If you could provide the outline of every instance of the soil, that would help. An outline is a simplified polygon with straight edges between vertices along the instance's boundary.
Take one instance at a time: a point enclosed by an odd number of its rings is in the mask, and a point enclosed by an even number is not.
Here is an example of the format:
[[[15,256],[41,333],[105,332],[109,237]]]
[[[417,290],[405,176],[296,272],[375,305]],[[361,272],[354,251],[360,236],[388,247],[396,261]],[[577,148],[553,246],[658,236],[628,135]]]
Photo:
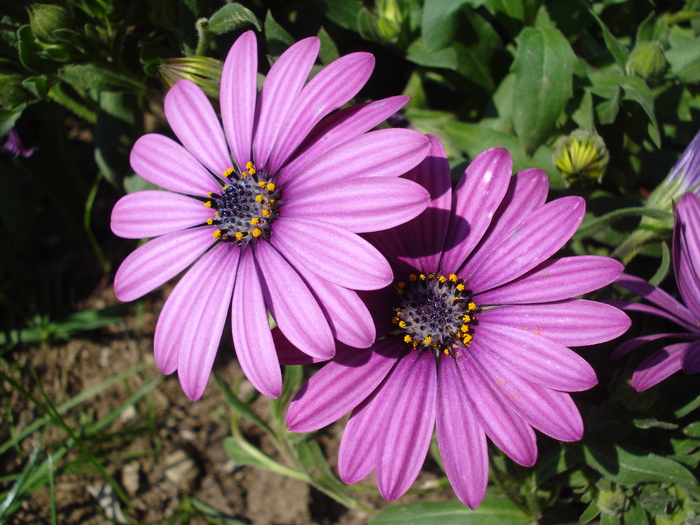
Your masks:
[[[83,442],[130,497],[131,508],[125,508],[93,465],[87,463],[75,444],[54,463],[57,523],[93,525],[129,520],[133,523],[182,523],[180,516],[193,497],[227,516],[252,525],[363,524],[369,520],[367,514],[347,508],[307,484],[261,469],[235,464],[225,453],[222,442],[230,433],[230,411],[212,378],[201,400],[192,403],[181,390],[176,374],[163,378],[152,357],[152,341],[156,318],[171,287],[145,298],[143,310],[134,307],[123,323],[60,344],[19,346],[4,358],[13,366],[2,370],[39,400],[48,399],[54,407],[144,362],[145,368],[110,386],[63,415],[78,440],[85,431]],[[57,451],[70,437],[56,425],[47,426],[21,441],[19,449],[13,449],[0,456],[0,477],[23,471],[33,446],[41,444],[40,462],[44,460],[47,452]],[[5,401],[0,444],[33,422],[44,413],[16,388],[4,383]],[[51,523],[50,486],[41,486],[24,500],[20,509],[7,520],[8,525]],[[225,335],[213,370],[230,385],[237,382],[242,390],[253,389],[244,377]],[[87,431],[88,425],[102,421],[152,380],[162,381],[136,404],[119,412],[114,421],[98,433]],[[342,421],[318,437],[333,469],[342,428]],[[262,439],[259,430],[243,420],[243,434],[275,458],[276,450]],[[98,308],[118,303],[107,286],[89,307]],[[362,496],[364,504],[376,507],[388,505],[379,496]],[[267,402],[261,397],[253,407],[262,418],[268,417]],[[422,474],[419,482],[435,478],[430,472]],[[393,504],[408,502],[416,497],[406,496]],[[197,517],[188,523],[206,523]]]

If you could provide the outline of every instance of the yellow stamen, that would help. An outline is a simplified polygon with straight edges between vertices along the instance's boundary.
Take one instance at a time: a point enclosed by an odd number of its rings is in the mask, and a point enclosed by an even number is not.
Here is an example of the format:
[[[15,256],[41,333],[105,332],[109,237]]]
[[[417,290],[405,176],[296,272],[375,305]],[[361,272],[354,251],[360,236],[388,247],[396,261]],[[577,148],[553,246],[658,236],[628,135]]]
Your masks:
[[[440,283],[445,283],[447,279],[445,276],[441,275],[438,279]]]
[[[258,183],[259,187],[263,188],[265,187],[267,183],[264,181],[259,181]]]
[[[270,217],[271,213],[270,210],[266,209],[263,209],[261,212],[262,216],[268,218],[266,217]]]
[[[234,171],[233,167],[229,167],[231,168],[226,169],[223,173],[224,176],[229,177]]]
[[[476,304],[472,302],[471,301],[468,305],[468,310],[471,311],[475,310],[476,308]]]
[[[461,284],[461,283],[457,285],[456,284],[456,289],[461,292],[462,290],[463,292],[465,288],[464,284]]]
[[[255,225],[259,224],[260,220],[259,218],[255,217],[251,219],[250,223],[255,226]]]
[[[412,341],[410,335],[405,335],[404,338],[404,342],[407,343],[411,343]]]
[[[235,235],[236,239],[240,241],[244,236],[245,235],[241,232],[237,232]]]
[[[458,278],[456,274],[450,274],[449,276],[449,280],[453,282],[455,282],[459,279]]]
[[[208,192],[207,195],[209,198],[213,197],[214,193],[212,192]]]
[[[471,342],[472,338],[473,337],[469,334],[466,334],[462,340],[463,344],[466,346]]]
[[[465,314],[462,318],[462,319],[465,323],[469,323],[471,321],[471,317],[470,316]]]
[[[215,239],[217,239],[221,238],[222,234],[221,230],[217,229],[212,234]]]
[[[260,203],[264,200],[263,199],[262,195],[258,194],[257,196],[256,194],[255,200],[259,203]]]
[[[246,165],[246,169],[249,170],[254,168],[254,163],[252,161],[248,161]]]
[[[210,218],[205,222],[209,225],[212,225],[214,221],[212,220],[214,219]]]
[[[392,319],[392,323],[394,324],[398,324],[400,320],[399,319],[398,317],[393,317]]]
[[[406,322],[402,320],[398,322],[399,326],[399,327],[404,328],[405,328],[407,324],[406,323]]]
[[[204,204],[205,207],[210,208],[212,207],[212,202],[210,201],[206,201]]]
[[[276,186],[274,183],[268,183],[266,186],[267,191],[272,192],[275,190]]]
[[[262,235],[262,230],[258,228],[255,228],[252,232],[252,236],[255,238],[260,237],[261,233]]]
[[[469,330],[469,326],[467,325],[462,325],[460,329],[463,333],[467,333]]]

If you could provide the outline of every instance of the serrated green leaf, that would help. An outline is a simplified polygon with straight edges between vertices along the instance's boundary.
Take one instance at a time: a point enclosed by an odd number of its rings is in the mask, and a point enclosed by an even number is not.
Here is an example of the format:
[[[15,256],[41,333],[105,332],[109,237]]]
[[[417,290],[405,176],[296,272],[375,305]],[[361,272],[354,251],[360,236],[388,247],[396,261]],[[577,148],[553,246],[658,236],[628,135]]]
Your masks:
[[[684,467],[673,460],[640,450],[625,449],[618,445],[610,442],[598,441],[590,441],[582,446],[586,463],[614,482],[627,486],[632,486],[646,482],[659,482],[676,483],[688,487],[696,487],[698,483],[697,479]]]
[[[458,24],[458,14],[462,6],[467,3],[467,0],[425,0],[422,15],[422,35],[426,52],[433,52],[447,46],[453,41]]]
[[[268,54],[274,59],[278,58],[287,48],[294,44],[294,39],[273,17],[270,10],[268,10],[265,20],[264,28],[265,30],[265,36],[268,43]]]
[[[642,79],[638,77],[632,77],[624,76],[619,78],[619,82],[623,89],[625,94],[623,99],[627,100],[631,100],[638,103],[647,115],[650,121],[650,127],[648,131],[651,139],[657,147],[661,146],[660,132],[658,124],[655,116],[653,95],[650,89]]]
[[[572,85],[575,56],[567,40],[556,28],[525,28],[516,40],[517,50],[512,70],[516,77],[516,97],[520,102],[514,105],[513,122],[516,133],[525,147],[526,153],[532,153],[545,139],[566,106],[573,93]]]
[[[488,493],[478,508],[471,510],[458,500],[439,502],[417,502],[383,509],[370,520],[370,525],[423,525],[427,524],[458,525],[525,525],[533,522],[533,518],[526,515],[512,502],[504,496],[496,496]]]
[[[252,11],[240,4],[236,3],[231,3],[224,6],[210,17],[208,30],[218,35],[224,34],[239,29],[248,25],[253,25],[259,32],[262,29],[259,21]]]
[[[59,77],[66,82],[79,89],[95,89],[101,91],[117,91],[126,90],[133,91],[140,93],[144,93],[144,87],[139,83],[130,78],[115,72],[109,70],[96,64],[91,63],[87,64],[70,64],[63,67],[59,70]]]
[[[29,25],[21,26],[17,32],[18,40],[18,52],[20,61],[28,70],[39,73],[54,73],[58,69],[58,65],[42,58],[43,47],[36,42],[32,31]]]

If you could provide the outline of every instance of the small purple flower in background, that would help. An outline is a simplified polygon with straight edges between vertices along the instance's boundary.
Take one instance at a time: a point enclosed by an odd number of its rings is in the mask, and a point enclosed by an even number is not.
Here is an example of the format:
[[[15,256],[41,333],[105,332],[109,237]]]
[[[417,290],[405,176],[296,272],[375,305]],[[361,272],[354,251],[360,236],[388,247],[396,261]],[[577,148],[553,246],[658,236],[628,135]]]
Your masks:
[[[627,302],[610,302],[627,311],[636,311],[653,314],[672,321],[688,331],[684,333],[666,333],[646,335],[631,339],[619,346],[612,354],[613,359],[618,359],[644,343],[664,338],[671,337],[688,340],[686,342],[671,344],[652,354],[639,365],[633,375],[631,385],[638,391],[643,391],[659,383],[674,373],[680,370],[687,374],[700,372],[700,197],[688,192],[680,200],[675,213],[672,256],[675,276],[678,289],[685,306],[662,289],[632,275],[623,274],[615,283],[639,295],[659,307]]]
[[[516,463],[531,467],[538,457],[534,428],[558,440],[577,441],[583,434],[581,415],[567,392],[587,390],[598,382],[592,366],[568,347],[605,342],[627,331],[630,321],[622,311],[608,305],[572,297],[592,291],[612,282],[623,271],[620,262],[602,256],[578,256],[547,260],[573,235],[584,215],[584,199],[568,196],[545,204],[548,188],[547,176],[541,170],[526,170],[511,177],[512,161],[506,149],[496,147],[478,156],[469,166],[453,194],[448,163],[441,143],[431,136],[432,149],[425,161],[406,176],[429,189],[433,201],[424,213],[402,226],[370,236],[394,266],[396,281],[385,289],[363,294],[377,324],[378,340],[370,349],[339,348],[335,359],[314,375],[293,399],[286,418],[289,429],[296,432],[312,431],[328,425],[352,410],[339,450],[339,474],[346,483],[358,482],[375,470],[379,489],[385,499],[395,499],[405,493],[418,475],[429,448],[434,427],[446,473],[460,501],[474,509],[483,500],[488,480],[487,436]],[[295,361],[293,348],[285,349],[285,361]]]
[[[182,145],[164,136],[152,133],[139,138],[131,153],[131,166],[145,179],[170,191],[140,191],[121,198],[112,212],[112,230],[125,238],[155,238],[130,254],[115,273],[115,293],[120,300],[132,301],[155,289],[190,266],[165,303],[156,327],[154,346],[156,362],[164,374],[177,370],[184,392],[193,400],[201,397],[208,380],[230,305],[234,346],[243,371],[255,387],[266,396],[279,397],[282,386],[281,372],[268,321],[268,310],[285,336],[304,352],[318,359],[330,359],[335,354],[335,338],[348,345],[369,347],[375,339],[375,328],[368,310],[355,291],[382,288],[392,281],[391,267],[376,248],[356,234],[393,227],[417,216],[429,202],[429,194],[420,185],[398,177],[421,162],[429,150],[429,139],[413,130],[389,129],[367,132],[406,104],[407,97],[395,97],[345,109],[321,120],[355,96],[370,76],[375,63],[371,53],[352,53],[333,62],[306,83],[320,47],[318,38],[308,38],[293,45],[275,62],[257,94],[257,44],[254,32],[246,32],[234,43],[223,66],[220,95],[223,130],[212,106],[200,88],[188,80],[179,81],[166,95],[164,113]]]
[[[9,129],[9,131],[2,140],[2,147],[4,151],[14,158],[21,156],[26,158],[32,155],[37,149],[36,145],[26,146],[25,145],[16,129]]]

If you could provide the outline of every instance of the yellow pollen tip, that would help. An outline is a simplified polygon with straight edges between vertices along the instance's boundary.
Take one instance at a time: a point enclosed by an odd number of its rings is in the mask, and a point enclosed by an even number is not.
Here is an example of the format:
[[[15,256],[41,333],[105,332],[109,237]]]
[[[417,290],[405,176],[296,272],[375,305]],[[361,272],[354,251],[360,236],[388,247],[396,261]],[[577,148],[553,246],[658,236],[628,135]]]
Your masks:
[[[208,192],[207,195],[209,198],[213,197],[214,193],[213,195],[213,192]]]
[[[461,292],[462,290],[463,292],[465,288],[464,284],[461,284],[461,283],[457,285],[456,284],[456,289]]]
[[[214,219],[210,218],[205,222],[209,225],[212,225],[214,221],[212,220]]]
[[[254,163],[252,161],[248,161],[245,168],[249,170],[254,168]]]
[[[453,282],[455,282],[459,279],[458,278],[456,274],[450,274],[449,276],[449,280]]]
[[[221,190],[224,191],[226,190],[226,186],[221,186]]]
[[[255,217],[251,219],[250,223],[251,225],[255,225],[259,224],[260,220],[259,218]]]
[[[234,171],[233,167],[231,167],[229,168],[223,172],[223,175],[227,177],[229,177]]]
[[[404,328],[405,328],[407,324],[406,323],[405,321],[399,321],[399,327]]]
[[[471,301],[468,305],[468,310],[471,311],[475,310],[476,308],[476,304],[472,302]]]
[[[248,177],[248,174],[246,172],[242,172],[241,174],[241,178],[243,178],[244,179]]]
[[[270,217],[271,213],[270,210],[265,209],[261,211],[262,216],[265,217]]]
[[[426,281],[426,275],[421,273],[419,276],[420,279],[424,281],[425,279]]]
[[[469,326],[467,325],[462,325],[460,329],[463,333],[467,333],[469,330]]]
[[[214,231],[213,234],[212,234],[215,239],[217,239],[221,238],[222,234],[221,230],[218,229]]]
[[[243,237],[245,235],[241,232],[237,232],[235,235],[236,239],[240,241]]]
[[[449,356],[450,354],[449,350],[448,349],[444,349],[443,352],[445,355]]]
[[[403,340],[404,340],[405,343],[411,343],[412,341],[410,335],[405,335]]]
[[[264,181],[259,181],[258,183],[259,187],[263,188],[265,187],[267,183]]]
[[[430,345],[432,342],[432,337],[429,336],[425,338],[424,341],[425,344]]]
[[[275,190],[276,186],[274,183],[268,183],[266,186],[267,191],[272,192]]]
[[[262,234],[262,230],[258,228],[255,228],[252,232],[252,236],[255,238],[260,237]]]
[[[257,171],[253,168],[252,168],[248,170],[248,172],[250,175],[254,175]]]
[[[255,200],[259,203],[261,203],[263,200],[263,196],[259,194],[257,196],[256,194]]]
[[[398,317],[393,317],[392,319],[392,323],[395,324],[399,324],[399,320],[400,321]]]
[[[215,210],[214,214],[217,218],[219,216],[219,212],[217,210],[216,212]]]
[[[438,279],[438,280],[440,283],[444,283],[448,280],[447,279],[446,277],[441,275]]]
[[[471,317],[470,316],[465,314],[462,318],[462,320],[466,323],[470,322],[471,321]]]
[[[204,204],[205,207],[210,208],[212,207],[212,202],[210,201],[206,201]]]
[[[465,346],[469,344],[471,342],[472,338],[473,337],[469,334],[466,334],[462,340],[462,341]]]

